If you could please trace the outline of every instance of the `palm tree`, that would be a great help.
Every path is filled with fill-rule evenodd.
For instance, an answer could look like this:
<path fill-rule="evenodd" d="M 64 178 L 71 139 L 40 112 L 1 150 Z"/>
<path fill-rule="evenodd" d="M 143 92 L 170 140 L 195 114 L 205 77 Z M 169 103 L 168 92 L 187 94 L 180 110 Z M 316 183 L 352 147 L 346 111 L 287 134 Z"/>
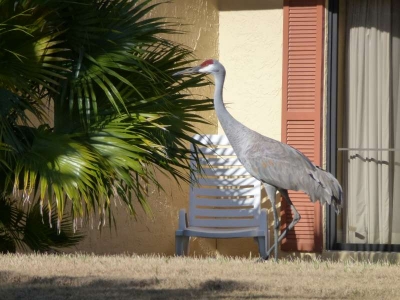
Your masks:
<path fill-rule="evenodd" d="M 41 208 L 44 213 L 42 216 L 39 209 L 39 203 L 36 203 L 32 206 L 26 207 L 17 201 L 5 200 L 3 199 L 0 203 L 0 253 L 14 253 L 21 250 L 32 250 L 36 252 L 46 252 L 57 253 L 61 249 L 75 245 L 83 239 L 84 235 L 79 232 L 74 232 L 73 226 L 73 222 L 70 215 L 66 214 L 62 220 L 60 232 L 55 226 L 49 226 L 49 224 L 58 222 L 55 214 L 49 216 L 47 207 Z M 47 220 L 50 216 L 53 220 Z"/>
<path fill-rule="evenodd" d="M 0 104 L 0 165 L 2 200 L 12 198 L 39 203 L 40 210 L 46 205 L 50 214 L 57 214 L 57 225 L 59 229 L 66 205 L 70 204 L 72 219 L 86 218 L 96 213 L 103 223 L 108 217 L 112 221 L 111 202 L 119 200 L 125 204 L 132 215 L 136 214 L 132 201 L 137 201 L 148 211 L 146 192 L 149 184 L 161 188 L 155 176 L 156 172 L 162 172 L 177 180 L 187 180 L 190 171 L 188 162 L 190 152 L 187 148 L 188 142 L 194 142 L 191 137 L 196 131 L 196 124 L 206 122 L 197 112 L 213 109 L 211 100 L 188 94 L 187 88 L 198 87 L 208 84 L 202 76 L 194 77 L 178 85 L 170 75 L 178 68 L 183 68 L 193 61 L 191 51 L 164 38 L 175 32 L 173 24 L 162 18 L 152 18 L 147 16 L 159 3 L 153 5 L 151 0 L 63 0 L 1 0 L 0 5 Z"/>

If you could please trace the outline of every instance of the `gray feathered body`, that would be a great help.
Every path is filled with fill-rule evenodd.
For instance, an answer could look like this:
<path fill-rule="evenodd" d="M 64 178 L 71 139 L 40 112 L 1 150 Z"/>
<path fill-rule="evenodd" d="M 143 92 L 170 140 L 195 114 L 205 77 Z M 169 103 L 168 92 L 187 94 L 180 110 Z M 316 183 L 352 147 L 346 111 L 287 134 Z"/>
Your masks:
<path fill-rule="evenodd" d="M 342 204 L 343 191 L 340 185 L 336 178 L 331 174 L 315 166 L 306 156 L 296 149 L 288 145 L 262 135 L 248 128 L 234 119 L 226 109 L 222 100 L 222 90 L 225 73 L 224 68 L 223 71 L 214 75 L 216 80 L 215 85 L 214 105 L 219 120 L 228 138 L 240 161 L 251 175 L 263 182 L 274 186 L 278 189 L 292 190 L 296 191 L 300 190 L 309 195 L 312 202 L 319 200 L 322 204 L 326 203 L 334 205 L 337 212 Z"/>
<path fill-rule="evenodd" d="M 243 126 L 233 134 L 226 133 L 240 161 L 251 175 L 261 181 L 269 184 L 281 189 L 292 190 L 296 191 L 300 190 L 309 195 L 312 202 L 319 200 L 323 203 L 333 204 L 337 212 L 341 205 L 342 199 L 342 189 L 336 178 L 331 174 L 315 166 L 306 156 L 296 149 L 288 145 L 262 135 Z"/>

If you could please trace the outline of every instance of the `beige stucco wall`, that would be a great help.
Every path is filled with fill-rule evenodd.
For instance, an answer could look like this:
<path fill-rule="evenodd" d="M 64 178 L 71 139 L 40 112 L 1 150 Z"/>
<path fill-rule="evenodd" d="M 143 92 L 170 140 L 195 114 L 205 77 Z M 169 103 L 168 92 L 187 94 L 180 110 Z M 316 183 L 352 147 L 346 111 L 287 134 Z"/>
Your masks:
<path fill-rule="evenodd" d="M 94 229 L 84 227 L 88 237 L 77 247 L 67 251 L 80 251 L 99 254 L 134 253 L 141 254 L 162 254 L 173 255 L 175 248 L 174 234 L 177 227 L 177 219 L 179 209 L 187 206 L 188 196 L 188 184 L 182 184 L 180 188 L 173 180 L 160 175 L 159 180 L 166 192 L 152 191 L 148 200 L 153 212 L 152 217 L 147 216 L 137 204 L 138 213 L 136 221 L 129 217 L 123 206 L 115 207 L 114 212 L 117 225 L 117 231 L 111 230 L 106 226 L 99 232 L 94 224 Z M 163 16 L 172 17 L 182 24 L 179 28 L 188 32 L 182 35 L 176 35 L 169 37 L 195 51 L 195 55 L 199 58 L 218 57 L 218 17 L 217 4 L 215 0 L 176 0 L 171 3 L 163 4 L 157 7 L 152 16 Z M 215 241 L 197 240 L 191 244 L 192 252 L 201 255 L 215 253 Z M 211 133 L 217 133 L 215 113 L 211 110 L 203 116 L 214 125 L 206 126 L 199 126 L 200 131 Z M 196 92 L 212 97 L 212 87 L 206 87 Z"/>
<path fill-rule="evenodd" d="M 172 39 L 194 50 L 197 59 L 218 58 L 227 68 L 227 76 L 224 94 L 229 111 L 242 123 L 263 134 L 279 140 L 281 135 L 282 50 L 283 0 L 176 0 L 171 3 L 160 5 L 152 15 L 175 17 L 180 24 L 179 29 L 186 30 L 186 34 L 173 36 Z M 153 212 L 153 217 L 146 216 L 138 207 L 137 221 L 128 217 L 124 207 L 118 207 L 114 210 L 117 223 L 117 231 L 110 231 L 108 227 L 103 228 L 101 234 L 98 230 L 86 228 L 88 236 L 74 251 L 93 252 L 99 254 L 132 253 L 143 254 L 161 254 L 172 255 L 174 251 L 174 232 L 177 226 L 177 216 L 180 208 L 188 206 L 188 186 L 184 183 L 180 187 L 170 179 L 160 176 L 160 183 L 167 189 L 163 193 L 153 191 L 149 199 Z M 258 255 L 256 244 L 250 239 L 226 240 L 193 239 L 191 243 L 191 255 L 214 255 L 218 254 L 247 256 Z M 214 111 L 203 115 L 214 125 L 198 127 L 200 132 L 209 133 L 223 133 L 218 127 Z M 212 96 L 213 86 L 195 92 Z M 270 224 L 273 216 L 270 214 Z"/>
<path fill-rule="evenodd" d="M 152 15 L 176 17 L 181 24 L 180 29 L 186 30 L 187 34 L 171 37 L 176 41 L 194 50 L 196 55 L 200 60 L 208 58 L 219 58 L 226 67 L 228 74 L 224 93 L 228 107 L 232 114 L 247 126 L 273 138 L 280 139 L 282 60 L 282 0 L 263 1 L 259 0 L 242 1 L 228 0 L 177 0 L 172 3 L 160 5 Z M 187 207 L 188 186 L 184 184 L 180 187 L 168 178 L 160 176 L 160 181 L 166 189 L 164 193 L 153 192 L 149 200 L 153 213 L 152 217 L 147 216 L 138 208 L 137 220 L 128 217 L 124 207 L 118 207 L 114 210 L 117 223 L 117 232 L 106 227 L 100 232 L 95 229 L 86 228 L 87 237 L 74 251 L 94 252 L 100 254 L 127 253 L 149 254 L 156 253 L 170 255 L 174 253 L 174 232 L 176 228 L 178 210 L 183 207 Z M 218 253 L 229 255 L 242 255 L 257 254 L 256 245 L 250 239 L 233 241 L 219 240 L 195 239 L 191 243 L 191 255 L 214 255 Z M 207 133 L 217 133 L 217 124 L 214 112 L 210 112 L 204 115 L 214 126 L 200 126 L 198 130 Z M 197 92 L 212 96 L 213 87 L 206 87 Z"/>
<path fill-rule="evenodd" d="M 282 74 L 283 12 L 283 0 L 256 1 L 220 0 L 219 4 L 220 16 L 219 44 L 220 52 L 220 59 L 227 71 L 224 93 L 224 99 L 230 112 L 234 117 L 247 126 L 266 136 L 279 140 L 281 139 Z M 218 131 L 222 133 L 220 126 Z"/>

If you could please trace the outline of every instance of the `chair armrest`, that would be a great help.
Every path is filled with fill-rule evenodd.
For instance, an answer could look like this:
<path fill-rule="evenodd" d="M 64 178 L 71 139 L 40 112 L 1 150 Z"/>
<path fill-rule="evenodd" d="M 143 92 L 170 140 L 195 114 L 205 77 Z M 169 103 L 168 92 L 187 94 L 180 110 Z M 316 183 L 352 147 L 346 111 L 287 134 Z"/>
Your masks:
<path fill-rule="evenodd" d="M 186 210 L 185 209 L 181 209 L 179 212 L 179 219 L 178 228 L 181 230 L 186 229 L 188 225 L 187 218 Z"/>

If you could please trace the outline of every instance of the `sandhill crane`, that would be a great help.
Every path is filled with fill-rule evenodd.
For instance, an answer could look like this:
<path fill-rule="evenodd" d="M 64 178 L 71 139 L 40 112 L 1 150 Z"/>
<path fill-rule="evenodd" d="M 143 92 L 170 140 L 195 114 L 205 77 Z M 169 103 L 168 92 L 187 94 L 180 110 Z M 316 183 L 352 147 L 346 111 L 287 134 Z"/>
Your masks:
<path fill-rule="evenodd" d="M 319 199 L 322 204 L 326 203 L 334 205 L 337 213 L 343 201 L 342 189 L 336 178 L 331 174 L 314 165 L 305 155 L 298 150 L 288 145 L 262 135 L 248 128 L 236 120 L 227 110 L 223 101 L 223 88 L 226 72 L 224 67 L 218 60 L 208 59 L 198 66 L 175 73 L 174 76 L 198 73 L 208 73 L 213 75 L 215 80 L 214 105 L 217 116 L 225 133 L 240 161 L 250 174 L 263 183 L 272 206 L 274 219 L 274 245 L 268 250 L 267 255 L 264 259 L 268 259 L 273 249 L 275 249 L 274 256 L 277 261 L 278 244 L 285 236 L 300 220 L 300 216 L 288 195 L 288 190 L 303 191 L 310 196 L 312 203 Z M 290 206 L 293 213 L 293 220 L 279 236 L 280 222 L 276 207 L 276 195 L 277 189 Z"/>

